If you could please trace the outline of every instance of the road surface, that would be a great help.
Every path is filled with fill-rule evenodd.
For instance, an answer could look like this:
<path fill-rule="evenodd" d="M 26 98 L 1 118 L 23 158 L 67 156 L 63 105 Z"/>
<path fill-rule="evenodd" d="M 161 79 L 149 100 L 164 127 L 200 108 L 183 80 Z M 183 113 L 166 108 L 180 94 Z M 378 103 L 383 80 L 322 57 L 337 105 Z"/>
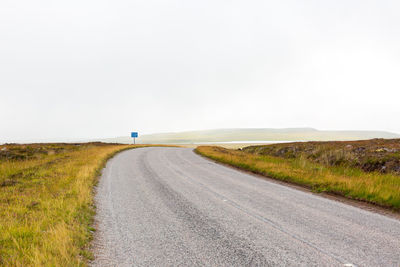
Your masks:
<path fill-rule="evenodd" d="M 108 162 L 100 181 L 96 198 L 97 211 L 93 266 L 353 266 L 400 266 L 400 221 L 282 185 L 220 165 L 195 154 L 191 148 L 154 148 L 136 149 L 122 152 Z"/>

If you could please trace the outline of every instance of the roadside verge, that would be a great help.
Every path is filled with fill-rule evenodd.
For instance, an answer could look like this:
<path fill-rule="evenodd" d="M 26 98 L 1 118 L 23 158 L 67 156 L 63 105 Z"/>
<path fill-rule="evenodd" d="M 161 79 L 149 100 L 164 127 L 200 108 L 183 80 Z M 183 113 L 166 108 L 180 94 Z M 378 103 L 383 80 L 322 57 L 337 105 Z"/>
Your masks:
<path fill-rule="evenodd" d="M 221 147 L 209 146 L 200 146 L 195 149 L 196 153 L 220 163 L 224 164 L 282 182 L 297 185 L 317 193 L 322 193 L 348 199 L 355 200 L 360 203 L 365 202 L 380 207 L 398 214 L 400 207 L 400 177 L 390 174 L 370 173 L 366 173 L 360 170 L 352 168 L 328 167 L 313 163 L 303 159 L 284 159 L 270 156 L 256 155 L 236 150 L 226 149 Z"/>
<path fill-rule="evenodd" d="M 85 266 L 92 257 L 90 250 L 90 242 L 95 229 L 91 227 L 95 213 L 94 200 L 94 187 L 108 159 L 122 151 L 143 146 L 124 145 L 97 143 L 85 143 L 83 144 L 52 144 L 4 145 L 0 147 L 3 154 L 0 158 L 0 266 Z"/>

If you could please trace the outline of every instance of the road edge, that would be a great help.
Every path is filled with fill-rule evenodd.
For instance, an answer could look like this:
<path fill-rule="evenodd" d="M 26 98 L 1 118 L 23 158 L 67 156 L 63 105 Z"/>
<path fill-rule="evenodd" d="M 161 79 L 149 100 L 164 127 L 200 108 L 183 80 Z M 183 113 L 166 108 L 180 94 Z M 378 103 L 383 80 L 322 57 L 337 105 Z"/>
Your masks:
<path fill-rule="evenodd" d="M 279 180 L 272 177 L 255 172 L 249 171 L 241 168 L 237 166 L 222 162 L 209 157 L 200 153 L 195 147 L 192 151 L 196 154 L 207 160 L 215 163 L 221 165 L 228 167 L 253 176 L 257 178 L 266 180 L 273 183 L 278 184 L 289 187 L 293 189 L 299 190 L 313 195 L 322 197 L 358 208 L 392 218 L 400 221 L 400 212 L 397 212 L 387 207 L 382 206 L 366 201 L 349 198 L 348 197 L 330 192 L 314 192 L 311 188 L 304 185 L 298 184 L 288 181 Z"/>
<path fill-rule="evenodd" d="M 82 248 L 82 255 L 84 255 L 85 261 L 85 266 L 90 266 L 90 263 L 94 260 L 93 248 L 93 244 L 94 236 L 96 232 L 95 221 L 95 216 L 97 212 L 97 209 L 95 201 L 95 196 L 97 193 L 97 189 L 96 189 L 102 175 L 103 175 L 103 171 L 109 161 L 117 155 L 125 151 L 133 149 L 142 148 L 140 147 L 126 147 L 115 151 L 111 153 L 101 161 L 96 170 L 95 173 L 91 190 L 91 197 L 90 201 L 91 201 L 89 217 L 89 223 L 87 226 L 88 237 L 87 242 Z"/>

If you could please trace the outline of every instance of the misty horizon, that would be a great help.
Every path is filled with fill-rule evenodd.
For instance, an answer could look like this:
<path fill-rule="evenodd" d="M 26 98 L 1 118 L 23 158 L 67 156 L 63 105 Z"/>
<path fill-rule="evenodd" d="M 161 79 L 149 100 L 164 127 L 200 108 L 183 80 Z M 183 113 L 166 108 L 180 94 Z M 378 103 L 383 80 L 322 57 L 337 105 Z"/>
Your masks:
<path fill-rule="evenodd" d="M 145 2 L 118 0 L 52 2 L 48 0 L 30 1 L 7 1 L 0 2 L 0 142 L 20 142 L 26 140 L 68 140 L 106 138 L 128 135 L 131 130 L 143 134 L 225 128 L 292 128 L 308 126 L 325 130 L 383 131 L 400 133 L 398 100 L 400 96 L 400 52 L 400 18 L 397 13 L 400 3 L 395 1 L 346 1 L 324 2 L 316 1 L 300 2 L 292 0 L 283 2 L 255 1 L 248 3 L 240 1 L 168 1 L 150 0 Z"/>
<path fill-rule="evenodd" d="M 144 133 L 139 132 L 139 136 L 136 140 L 140 143 L 143 139 L 146 140 L 156 140 L 161 141 L 169 136 L 178 136 L 181 138 L 189 138 L 190 134 L 201 135 L 205 138 L 213 139 L 215 134 L 228 133 L 233 136 L 237 136 L 244 133 L 249 133 L 251 134 L 260 133 L 258 141 L 293 141 L 316 141 L 361 140 L 377 138 L 400 138 L 400 133 L 376 130 L 375 131 L 367 130 L 328 130 L 318 129 L 311 127 L 301 127 L 297 128 L 224 128 L 208 129 L 168 132 Z M 30 143 L 63 142 L 71 143 L 78 142 L 94 142 L 98 141 L 105 142 L 115 142 L 130 143 L 132 140 L 130 136 L 130 132 L 115 136 L 84 138 L 74 138 L 70 139 L 66 138 L 44 139 L 0 140 L 0 144 L 11 143 Z M 309 137 L 303 140 L 296 137 L 296 135 L 292 136 L 292 138 L 281 138 L 287 133 L 307 133 L 315 133 L 313 132 L 321 134 L 331 134 L 324 138 L 319 137 L 315 138 Z M 189 142 L 203 143 L 195 138 Z M 262 132 L 267 132 L 266 138 L 263 138 Z M 228 137 L 227 141 L 239 141 L 241 140 L 229 139 Z M 255 141 L 250 138 L 247 142 Z M 272 139 L 270 134 L 274 134 Z M 353 136 L 356 138 L 351 138 Z"/>

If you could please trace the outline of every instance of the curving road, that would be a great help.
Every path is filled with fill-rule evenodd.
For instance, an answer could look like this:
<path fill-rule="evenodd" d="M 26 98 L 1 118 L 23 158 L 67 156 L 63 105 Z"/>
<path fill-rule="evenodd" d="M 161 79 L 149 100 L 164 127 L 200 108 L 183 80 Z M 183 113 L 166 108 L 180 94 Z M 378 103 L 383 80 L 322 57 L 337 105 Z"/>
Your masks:
<path fill-rule="evenodd" d="M 301 266 L 400 266 L 400 221 L 268 181 L 212 162 L 193 153 L 192 149 L 180 148 L 141 148 L 122 152 L 108 162 L 99 184 L 96 199 L 97 208 L 93 266 Z"/>

